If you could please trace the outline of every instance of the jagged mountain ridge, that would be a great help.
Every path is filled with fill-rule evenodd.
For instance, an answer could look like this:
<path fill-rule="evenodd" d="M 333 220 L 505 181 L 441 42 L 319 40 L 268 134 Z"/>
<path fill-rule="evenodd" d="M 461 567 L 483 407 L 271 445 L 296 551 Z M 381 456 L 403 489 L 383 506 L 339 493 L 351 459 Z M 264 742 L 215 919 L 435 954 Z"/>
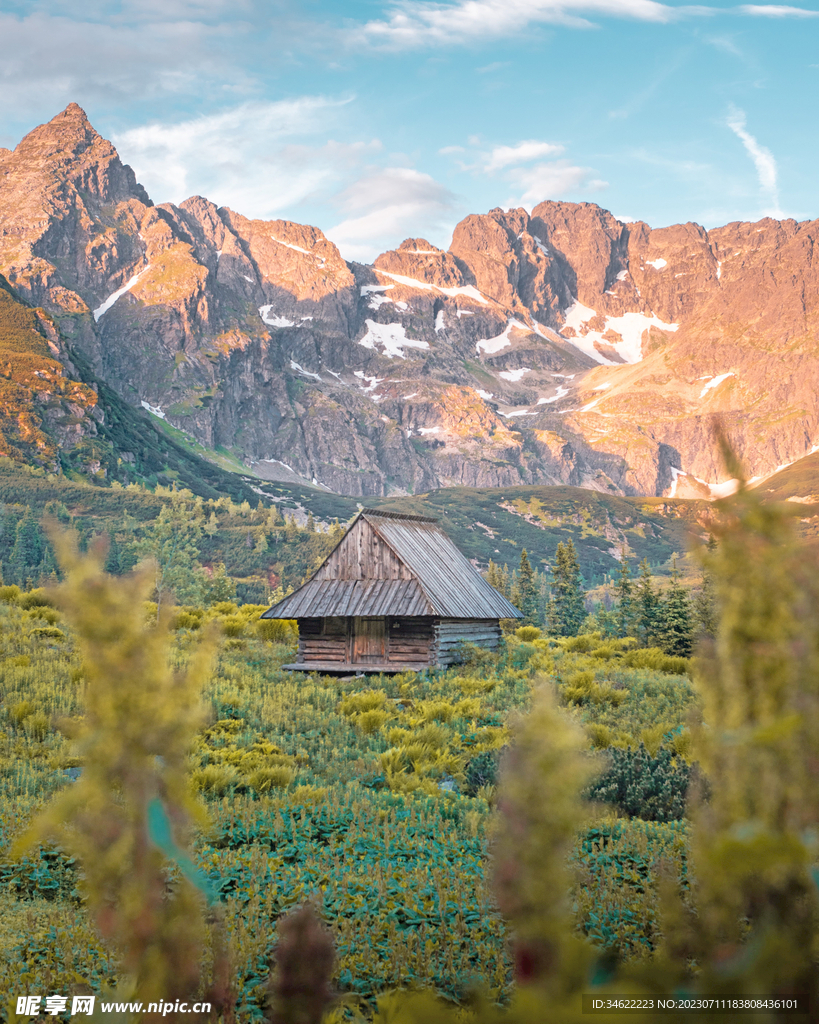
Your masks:
<path fill-rule="evenodd" d="M 653 230 L 643 223 L 623 224 L 595 205 L 543 202 L 533 209 L 470 215 L 457 226 L 448 252 L 412 238 L 367 266 L 346 262 L 318 229 L 283 221 L 252 221 L 197 196 L 182 203 L 154 205 L 111 145 L 96 133 L 75 104 L 27 135 L 14 151 L 0 151 L 0 271 L 26 299 L 49 310 L 72 345 L 130 404 L 144 405 L 209 446 L 236 451 L 261 477 L 308 480 L 347 495 L 383 495 L 457 485 L 480 487 L 562 482 L 625 494 L 708 496 L 724 476 L 715 452 L 713 414 L 719 413 L 751 476 L 763 477 L 807 454 L 818 439 L 817 270 L 812 258 L 819 222 L 769 221 L 706 230 L 691 224 Z"/>

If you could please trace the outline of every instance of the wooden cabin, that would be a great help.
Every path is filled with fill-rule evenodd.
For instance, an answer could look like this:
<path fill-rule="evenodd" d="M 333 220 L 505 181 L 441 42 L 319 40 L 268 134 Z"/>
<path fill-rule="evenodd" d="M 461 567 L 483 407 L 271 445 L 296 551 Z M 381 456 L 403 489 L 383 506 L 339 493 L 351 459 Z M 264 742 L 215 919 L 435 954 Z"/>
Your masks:
<path fill-rule="evenodd" d="M 330 555 L 303 586 L 264 613 L 261 618 L 296 619 L 299 625 L 298 661 L 284 667 L 296 671 L 343 672 L 396 672 L 448 666 L 457 659 L 457 646 L 462 640 L 495 650 L 501 637 L 499 619 L 522 618 L 521 612 L 487 582 L 431 518 L 363 508 Z"/>

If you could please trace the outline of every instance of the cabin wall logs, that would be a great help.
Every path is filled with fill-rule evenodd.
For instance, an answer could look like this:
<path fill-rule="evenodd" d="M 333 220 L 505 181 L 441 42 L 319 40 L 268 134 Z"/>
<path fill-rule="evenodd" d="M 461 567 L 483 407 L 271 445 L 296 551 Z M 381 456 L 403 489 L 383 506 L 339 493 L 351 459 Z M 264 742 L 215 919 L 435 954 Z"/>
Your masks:
<path fill-rule="evenodd" d="M 422 667 L 430 665 L 444 667 L 458 663 L 460 642 L 468 642 L 492 650 L 498 649 L 501 633 L 498 620 L 472 620 L 434 619 L 430 617 L 388 617 L 386 625 L 386 664 L 407 665 Z M 297 661 L 344 665 L 352 663 L 352 647 L 353 623 L 349 618 L 336 617 L 332 618 L 304 618 L 299 620 L 299 645 Z"/>
<path fill-rule="evenodd" d="M 499 620 L 473 620 L 441 619 L 436 621 L 433 659 L 433 663 L 444 668 L 459 662 L 459 645 L 464 641 L 491 650 L 496 650 L 500 644 L 501 632 Z"/>

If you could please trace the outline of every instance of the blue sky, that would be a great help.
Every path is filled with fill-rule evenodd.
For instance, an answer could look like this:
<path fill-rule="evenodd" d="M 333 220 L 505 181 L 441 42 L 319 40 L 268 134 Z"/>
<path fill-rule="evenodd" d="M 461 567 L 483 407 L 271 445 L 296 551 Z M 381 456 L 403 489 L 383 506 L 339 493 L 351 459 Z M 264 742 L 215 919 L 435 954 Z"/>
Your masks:
<path fill-rule="evenodd" d="M 0 83 L 4 100 L 0 144 L 13 147 L 26 131 L 76 100 L 102 134 L 112 139 L 157 203 L 199 193 L 249 216 L 285 218 L 320 226 L 348 258 L 366 260 L 414 235 L 446 247 L 458 219 L 499 206 L 532 206 L 546 198 L 596 202 L 621 218 L 642 219 L 654 226 L 692 220 L 707 226 L 768 216 L 818 218 L 819 4 L 674 5 L 651 0 L 354 0 L 83 0 L 0 0 Z"/>

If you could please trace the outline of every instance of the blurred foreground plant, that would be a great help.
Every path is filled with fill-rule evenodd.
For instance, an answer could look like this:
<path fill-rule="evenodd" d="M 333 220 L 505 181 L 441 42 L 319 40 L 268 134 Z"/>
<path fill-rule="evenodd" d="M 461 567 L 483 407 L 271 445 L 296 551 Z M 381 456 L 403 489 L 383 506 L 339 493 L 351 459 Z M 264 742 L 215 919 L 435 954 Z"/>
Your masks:
<path fill-rule="evenodd" d="M 146 626 L 143 603 L 156 583 L 150 566 L 128 577 L 113 578 L 102 572 L 103 548 L 80 557 L 74 541 L 62 534 L 53 538 L 66 579 L 55 595 L 78 639 L 83 658 L 85 713 L 74 735 L 83 766 L 79 779 L 59 794 L 32 827 L 18 850 L 50 838 L 82 862 L 84 897 L 102 935 L 113 942 L 121 954 L 124 976 L 117 997 L 146 1001 L 186 999 L 199 989 L 205 937 L 203 881 L 185 850 L 193 824 L 202 820 L 202 812 L 193 795 L 186 774 L 188 751 L 201 717 L 199 695 L 211 661 L 211 644 L 201 642 L 185 672 L 171 669 L 168 622 L 172 610 L 163 608 L 156 626 Z M 169 878 L 169 859 L 181 877 Z"/>

